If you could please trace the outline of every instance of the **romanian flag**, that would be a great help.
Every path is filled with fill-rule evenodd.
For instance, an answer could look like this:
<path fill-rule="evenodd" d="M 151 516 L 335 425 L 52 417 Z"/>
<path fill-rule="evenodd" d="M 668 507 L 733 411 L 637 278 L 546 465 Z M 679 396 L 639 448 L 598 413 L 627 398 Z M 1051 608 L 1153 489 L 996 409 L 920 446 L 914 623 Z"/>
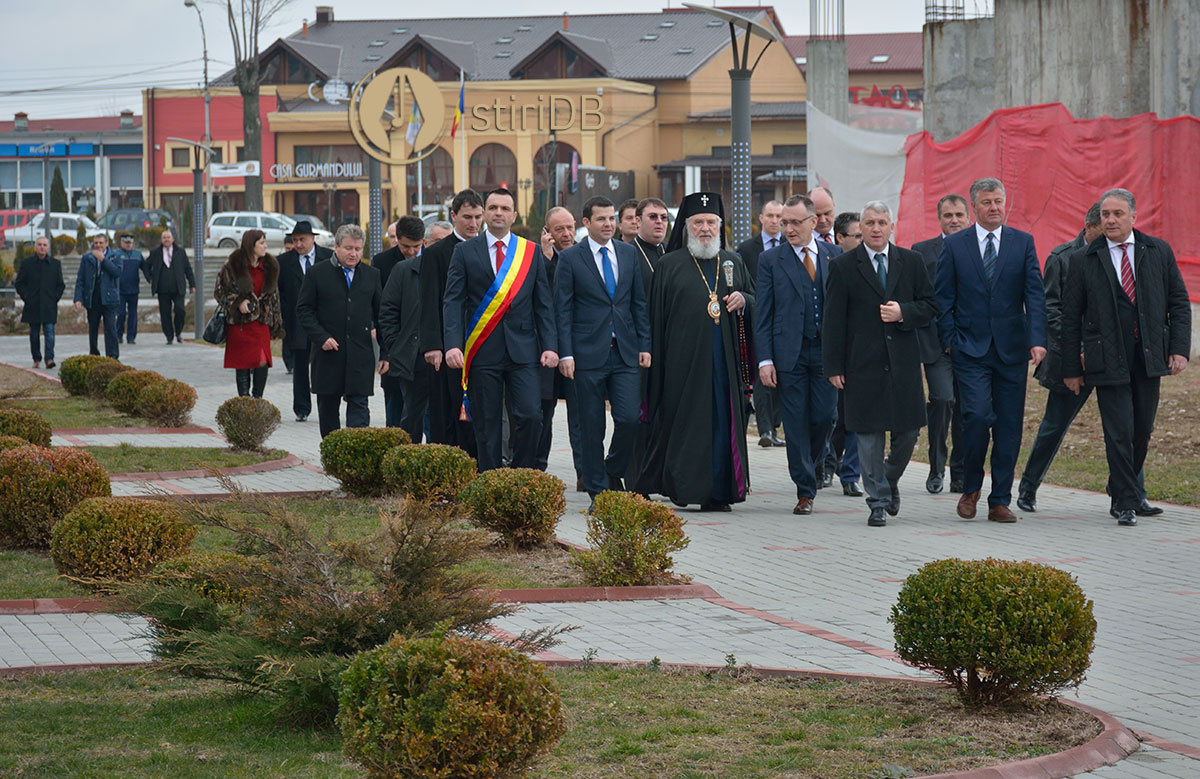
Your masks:
<path fill-rule="evenodd" d="M 454 139 L 461 122 L 464 111 L 465 85 L 465 76 L 460 71 L 460 93 L 458 102 L 453 119 L 451 133 L 451 138 Z"/>
<path fill-rule="evenodd" d="M 469 322 L 464 354 L 464 364 L 462 374 L 462 385 L 464 396 L 463 414 L 469 418 L 469 407 L 466 398 L 469 371 L 474 356 L 482 344 L 500 323 L 523 284 L 533 263 L 536 244 L 512 232 L 506 248 L 504 261 Z"/>

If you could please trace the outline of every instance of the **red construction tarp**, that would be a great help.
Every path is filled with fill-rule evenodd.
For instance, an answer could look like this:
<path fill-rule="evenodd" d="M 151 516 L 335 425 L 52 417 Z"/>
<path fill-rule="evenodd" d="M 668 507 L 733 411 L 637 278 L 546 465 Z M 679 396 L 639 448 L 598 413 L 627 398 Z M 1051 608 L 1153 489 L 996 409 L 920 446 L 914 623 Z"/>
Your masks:
<path fill-rule="evenodd" d="M 953 192 L 967 196 L 971 181 L 988 176 L 1000 179 L 1006 187 L 1009 225 L 1033 233 L 1042 262 L 1053 247 L 1076 236 L 1082 228 L 1084 214 L 1105 190 L 1118 186 L 1130 190 L 1137 199 L 1136 228 L 1166 240 L 1173 248 L 1192 301 L 1200 304 L 1200 239 L 1193 221 L 1200 196 L 1200 120 L 1192 116 L 1159 121 L 1152 113 L 1121 119 L 1075 120 L 1061 103 L 997 110 L 974 128 L 945 143 L 934 143 L 928 132 L 911 135 L 906 144 L 906 167 L 895 243 L 906 246 L 939 233 L 935 203 L 945 194 Z"/>

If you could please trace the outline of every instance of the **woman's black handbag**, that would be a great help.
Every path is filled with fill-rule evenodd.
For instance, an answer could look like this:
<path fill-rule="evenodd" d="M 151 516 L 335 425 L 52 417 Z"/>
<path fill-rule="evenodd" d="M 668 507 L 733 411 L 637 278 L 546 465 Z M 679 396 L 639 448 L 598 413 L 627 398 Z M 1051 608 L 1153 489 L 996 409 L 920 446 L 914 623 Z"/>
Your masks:
<path fill-rule="evenodd" d="M 224 344 L 226 340 L 226 318 L 224 308 L 219 306 L 214 314 L 205 327 L 202 337 L 204 341 L 216 345 Z"/>

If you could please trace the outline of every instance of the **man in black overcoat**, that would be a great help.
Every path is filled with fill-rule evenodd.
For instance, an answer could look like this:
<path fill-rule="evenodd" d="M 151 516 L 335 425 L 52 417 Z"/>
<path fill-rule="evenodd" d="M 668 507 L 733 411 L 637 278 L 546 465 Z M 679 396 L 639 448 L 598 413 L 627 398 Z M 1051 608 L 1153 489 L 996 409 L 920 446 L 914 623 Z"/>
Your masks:
<path fill-rule="evenodd" d="M 24 258 L 20 263 L 14 284 L 17 293 L 24 303 L 21 322 L 29 324 L 30 345 L 34 368 L 40 367 L 42 356 L 41 340 L 44 333 L 46 368 L 54 368 L 55 329 L 58 313 L 58 304 L 66 288 L 60 260 L 50 255 L 50 242 L 44 235 L 35 240 L 33 256 Z"/>
<path fill-rule="evenodd" d="M 898 482 L 907 465 L 921 427 L 927 422 L 917 329 L 933 320 L 937 303 L 920 254 L 891 245 L 892 221 L 889 206 L 876 200 L 864 206 L 860 221 L 864 242 L 855 250 L 831 261 L 827 292 L 822 347 L 824 368 L 831 384 L 843 391 L 847 430 L 858 433 L 859 458 L 869 511 L 868 526 L 886 526 L 885 512 L 895 517 L 900 505 Z M 891 432 L 890 450 L 885 458 L 886 435 Z"/>
<path fill-rule="evenodd" d="M 285 332 L 282 348 L 292 354 L 291 365 L 293 384 L 293 411 L 297 422 L 304 422 L 311 412 L 311 401 L 310 373 L 308 369 L 309 344 L 305 330 L 298 317 L 296 309 L 302 287 L 308 271 L 317 264 L 327 264 L 332 260 L 333 252 L 325 247 L 316 246 L 312 226 L 308 220 L 300 220 L 293 229 L 293 248 L 280 254 L 278 258 L 280 271 L 279 286 L 281 307 Z"/>
<path fill-rule="evenodd" d="M 371 424 L 367 397 L 373 394 L 376 366 L 373 333 L 378 330 L 381 293 L 378 270 L 360 262 L 365 238 L 363 231 L 357 225 L 342 225 L 335 234 L 335 262 L 321 262 L 311 268 L 305 277 L 296 306 L 296 316 L 307 337 L 310 349 L 306 362 L 297 362 L 296 373 L 305 365 L 310 367 L 312 392 L 317 395 L 317 407 L 322 438 L 340 427 L 340 404 L 346 398 L 346 427 L 366 427 Z M 386 356 L 378 362 L 378 373 L 386 373 L 389 368 Z"/>
<path fill-rule="evenodd" d="M 424 256 L 419 254 L 402 261 L 391 269 L 382 296 L 379 317 L 379 335 L 389 367 L 381 378 L 391 377 L 396 383 L 395 392 L 404 399 L 398 419 L 393 419 L 389 408 L 388 426 L 399 426 L 407 432 L 414 443 L 422 442 L 425 414 L 428 405 L 429 367 L 419 351 L 419 330 L 423 307 L 420 295 L 420 274 Z"/>
<path fill-rule="evenodd" d="M 371 265 L 379 271 L 381 276 L 381 287 L 386 291 L 389 279 L 393 269 L 406 260 L 418 257 L 421 253 L 425 231 L 424 223 L 419 217 L 406 215 L 388 226 L 388 235 L 393 245 L 372 257 Z M 403 427 L 401 420 L 404 415 L 406 396 L 403 389 L 403 383 L 413 383 L 413 378 L 407 371 L 405 380 L 401 378 L 401 373 L 394 369 L 380 376 L 380 384 L 384 394 L 385 424 L 390 427 Z M 417 404 L 421 406 L 420 414 L 424 417 L 424 405 L 428 402 L 428 389 L 422 392 Z M 420 379 L 427 382 L 425 372 L 421 371 Z M 419 311 L 414 321 L 419 327 Z M 417 436 L 413 440 L 418 443 L 421 437 Z"/>

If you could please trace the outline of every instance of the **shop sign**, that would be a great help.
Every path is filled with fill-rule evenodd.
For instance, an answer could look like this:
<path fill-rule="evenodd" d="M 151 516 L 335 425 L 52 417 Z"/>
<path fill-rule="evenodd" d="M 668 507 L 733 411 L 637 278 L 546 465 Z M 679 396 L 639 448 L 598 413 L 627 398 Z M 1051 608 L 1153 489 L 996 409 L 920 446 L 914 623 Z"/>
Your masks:
<path fill-rule="evenodd" d="M 287 179 L 294 178 L 309 179 L 354 178 L 363 176 L 363 162 L 331 162 L 329 163 L 301 163 L 294 165 L 290 163 L 277 163 L 272 165 L 270 169 L 271 176 L 276 179 Z"/>

